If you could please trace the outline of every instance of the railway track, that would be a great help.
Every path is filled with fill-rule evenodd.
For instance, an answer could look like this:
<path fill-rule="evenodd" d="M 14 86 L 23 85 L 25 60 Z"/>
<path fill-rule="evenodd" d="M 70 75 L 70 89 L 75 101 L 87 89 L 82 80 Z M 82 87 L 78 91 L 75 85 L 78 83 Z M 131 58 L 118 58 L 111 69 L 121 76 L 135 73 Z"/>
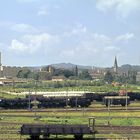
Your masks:
<path fill-rule="evenodd" d="M 0 140 L 20 140 L 21 137 L 21 140 L 27 140 L 23 137 L 22 139 L 19 132 L 20 130 L 20 128 L 22 124 L 21 123 L 7 122 L 0 122 Z"/>
<path fill-rule="evenodd" d="M 94 130 L 95 128 L 96 134 L 95 133 L 96 137 L 98 135 L 103 134 L 107 135 L 112 134 L 126 135 L 130 135 L 135 138 L 135 135 L 140 134 L 140 126 L 120 126 L 104 125 L 95 125 Z M 20 133 L 20 128 L 22 125 L 22 123 L 6 122 L 0 122 L 0 140 L 27 140 L 27 136 L 25 139 L 25 137 L 21 137 L 19 131 Z M 6 137 L 9 135 L 10 135 L 10 137 Z M 54 138 L 49 138 L 52 139 L 56 139 Z M 60 137 L 59 139 L 61 139 Z"/>
<path fill-rule="evenodd" d="M 127 111 L 125 110 L 130 111 L 140 111 L 140 106 L 130 107 L 128 105 L 127 109 L 126 107 L 122 107 L 118 106 L 117 107 L 113 106 L 109 108 L 108 108 L 109 107 L 97 107 L 81 108 L 57 108 L 45 109 L 29 110 L 19 110 L 21 109 L 17 110 L 13 109 L 9 110 L 2 109 L 1 108 L 0 113 L 27 113 L 36 112 L 34 111 L 39 112 L 62 112 L 66 111 L 69 112 L 78 111 L 76 112 L 80 111 L 84 111 L 82 110 L 86 111 L 90 111 L 89 112 L 93 111 L 100 112 L 105 111 L 105 112 L 109 110 L 107 109 L 110 109 L 112 111 Z"/>
<path fill-rule="evenodd" d="M 108 126 L 102 125 L 96 125 L 95 128 L 97 130 L 97 134 L 140 134 L 140 126 L 114 126 L 106 125 Z"/>

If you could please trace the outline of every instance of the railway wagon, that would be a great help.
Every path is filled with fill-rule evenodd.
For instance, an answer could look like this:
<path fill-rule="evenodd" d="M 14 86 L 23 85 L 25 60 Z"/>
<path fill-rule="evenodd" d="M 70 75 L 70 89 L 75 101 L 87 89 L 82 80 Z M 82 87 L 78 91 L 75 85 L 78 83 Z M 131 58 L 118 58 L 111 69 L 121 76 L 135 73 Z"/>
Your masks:
<path fill-rule="evenodd" d="M 81 96 L 69 97 L 64 96 L 66 97 L 59 96 L 61 97 L 46 97 L 39 95 L 40 96 L 36 95 L 32 95 L 30 96 L 26 96 L 26 98 L 17 98 L 11 99 L 1 98 L 0 101 L 0 108 L 7 109 L 25 109 L 32 108 L 34 105 L 33 101 L 37 101 L 38 102 L 37 106 L 39 107 L 37 108 L 63 108 L 67 106 L 74 107 L 88 107 L 91 103 L 92 101 L 91 100 L 87 98 L 82 95 Z"/>
<path fill-rule="evenodd" d="M 29 135 L 32 140 L 39 139 L 41 135 L 46 139 L 49 139 L 50 135 L 72 135 L 74 136 L 76 140 L 81 140 L 83 139 L 83 135 L 88 134 L 88 135 L 92 135 L 95 134 L 95 127 L 94 129 L 95 123 L 95 119 L 92 117 L 89 118 L 89 123 L 88 125 L 84 124 L 86 125 L 77 124 L 79 125 L 73 124 L 23 124 L 21 127 L 20 134 L 23 135 Z"/>
<path fill-rule="evenodd" d="M 4 98 L 0 99 L 0 108 L 9 109 L 27 109 L 29 105 L 29 100 L 26 98 L 22 98 L 8 99 L 2 99 Z M 31 106 L 32 108 L 32 105 Z"/>
<path fill-rule="evenodd" d="M 89 93 L 84 93 L 83 96 L 84 97 L 87 99 L 91 100 L 89 101 L 95 101 L 93 100 L 97 101 L 102 102 L 103 98 L 106 96 L 118 96 L 119 94 L 115 92 L 107 92 L 99 93 L 91 92 L 87 92 Z"/>
<path fill-rule="evenodd" d="M 89 107 L 90 106 L 92 101 L 90 99 L 83 97 L 73 97 L 69 99 L 68 104 L 70 107 Z"/>
<path fill-rule="evenodd" d="M 66 100 L 68 99 L 60 97 L 59 98 L 53 97 L 49 97 L 47 98 L 40 98 L 42 99 L 37 98 L 37 101 L 39 101 L 38 108 L 57 108 L 55 107 L 60 108 L 65 107 L 67 105 L 67 101 Z"/>
<path fill-rule="evenodd" d="M 89 107 L 87 106 L 91 105 L 91 101 L 89 99 L 82 97 L 68 97 L 70 98 L 62 97 L 48 97 L 50 98 L 36 99 L 39 101 L 39 105 L 37 106 L 40 108 L 57 108 L 55 107 L 59 108 L 60 106 L 60 108 L 68 106 L 73 107 Z"/>
<path fill-rule="evenodd" d="M 128 96 L 106 96 L 103 98 L 103 102 L 106 106 L 115 105 L 120 105 L 125 106 L 130 104 L 130 97 Z"/>

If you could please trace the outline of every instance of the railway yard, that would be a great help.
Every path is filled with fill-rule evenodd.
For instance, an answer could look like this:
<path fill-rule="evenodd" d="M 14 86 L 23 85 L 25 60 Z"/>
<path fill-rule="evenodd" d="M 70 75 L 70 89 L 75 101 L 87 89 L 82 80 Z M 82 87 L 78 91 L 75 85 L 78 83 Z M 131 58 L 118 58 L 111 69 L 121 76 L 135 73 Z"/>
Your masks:
<path fill-rule="evenodd" d="M 32 139 L 75 139 L 79 140 L 84 139 L 136 139 L 140 138 L 140 93 L 136 92 L 129 92 L 126 94 L 120 95 L 116 92 L 106 92 L 102 93 L 88 92 L 77 92 L 73 91 L 61 92 L 38 92 L 23 92 L 21 97 L 19 92 L 16 92 L 17 95 L 13 95 L 13 92 L 6 92 L 2 91 L 0 102 L 0 140 L 19 139 L 23 140 Z M 17 96 L 13 98 L 5 98 L 5 95 L 10 97 Z"/>
<path fill-rule="evenodd" d="M 58 124 L 66 127 L 68 125 L 87 125 L 88 127 L 88 119 L 92 117 L 93 118 L 95 119 L 94 130 L 94 132 L 89 135 L 90 134 L 85 134 L 83 138 L 84 139 L 92 139 L 96 138 L 101 139 L 99 138 L 110 139 L 116 138 L 125 139 L 136 139 L 140 137 L 140 102 L 138 101 L 132 101 L 130 105 L 128 107 L 124 107 L 119 105 L 112 105 L 108 107 L 107 107 L 100 102 L 93 101 L 91 105 L 87 108 L 86 107 L 80 108 L 82 107 L 78 107 L 70 108 L 72 107 L 58 108 L 48 108 L 44 109 L 34 108 L 30 110 L 24 109 L 1 109 L 0 112 L 0 139 L 28 139 L 31 137 L 28 135 L 21 135 L 21 128 L 23 124 L 28 124 L 28 125 L 32 124 L 37 125 L 35 124 L 45 125 L 43 124 L 51 125 Z M 52 133 L 48 139 L 56 139 L 56 137 L 59 139 L 65 138 L 69 138 L 73 139 L 74 136 L 69 134 L 63 135 L 59 135 Z M 39 137 L 43 139 L 43 136 L 42 135 Z"/>
<path fill-rule="evenodd" d="M 0 0 L 0 29 L 1 33 L 0 40 L 0 140 L 140 140 L 140 26 L 140 0 Z"/>

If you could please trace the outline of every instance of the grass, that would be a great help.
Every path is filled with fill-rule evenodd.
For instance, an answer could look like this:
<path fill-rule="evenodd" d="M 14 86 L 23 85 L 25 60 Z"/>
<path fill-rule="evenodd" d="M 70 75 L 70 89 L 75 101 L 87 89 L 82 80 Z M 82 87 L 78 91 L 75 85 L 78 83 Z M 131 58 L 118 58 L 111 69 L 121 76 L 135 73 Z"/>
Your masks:
<path fill-rule="evenodd" d="M 24 96 L 19 94 L 20 95 L 13 95 L 9 93 L 9 94 L 5 92 L 0 91 L 0 98 L 6 98 L 10 99 L 19 98 L 24 98 Z"/>
<path fill-rule="evenodd" d="M 47 123 L 57 123 L 62 124 L 60 123 L 78 124 L 87 124 L 88 122 L 88 118 L 92 116 L 94 116 L 97 124 L 106 124 L 109 118 L 108 115 L 110 114 L 107 112 L 84 112 L 86 113 L 80 112 L 46 112 L 37 112 L 35 117 L 35 112 L 22 112 L 24 113 L 17 112 L 19 113 L 13 112 L 9 113 L 0 111 L 0 122 L 6 121 L 9 122 L 32 123 L 36 122 L 37 121 Z M 111 120 L 111 124 L 116 125 L 140 125 L 140 119 L 134 117 L 140 117 L 140 112 L 111 112 L 110 116 Z M 123 116 L 125 118 L 112 118 L 114 117 L 118 117 L 116 116 L 121 117 Z M 39 119 L 34 119 L 37 117 Z M 130 117 L 132 118 L 129 118 Z"/>
<path fill-rule="evenodd" d="M 43 81 L 38 83 L 38 86 L 36 87 L 34 82 L 30 82 L 22 84 L 15 84 L 13 88 L 13 86 L 6 86 L 0 87 L 1 92 L 2 91 L 6 91 L 15 92 L 20 94 L 20 92 L 27 91 L 36 91 L 34 90 L 41 91 L 68 91 L 66 90 L 73 91 L 84 91 L 99 92 L 117 92 L 121 89 L 125 89 L 124 88 L 123 86 L 115 86 L 104 84 L 103 86 L 103 83 L 99 84 L 98 84 L 95 82 L 87 80 L 77 80 L 79 81 L 71 80 L 67 80 L 69 81 L 55 82 L 49 81 L 43 82 Z M 128 84 L 127 86 L 127 90 L 129 91 L 138 92 L 140 91 L 140 86 L 138 85 L 132 85 Z"/>

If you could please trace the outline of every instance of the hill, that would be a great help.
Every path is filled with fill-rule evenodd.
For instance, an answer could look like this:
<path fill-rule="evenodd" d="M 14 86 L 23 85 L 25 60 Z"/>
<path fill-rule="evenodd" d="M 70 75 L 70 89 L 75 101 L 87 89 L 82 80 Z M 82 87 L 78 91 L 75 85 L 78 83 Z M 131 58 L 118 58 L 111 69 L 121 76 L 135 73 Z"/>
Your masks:
<path fill-rule="evenodd" d="M 77 65 L 76 64 L 68 63 L 60 63 L 56 64 L 52 64 L 50 65 L 58 69 L 62 68 L 60 69 L 72 69 L 76 67 L 76 66 L 80 69 L 91 69 L 93 67 L 89 66 Z"/>

